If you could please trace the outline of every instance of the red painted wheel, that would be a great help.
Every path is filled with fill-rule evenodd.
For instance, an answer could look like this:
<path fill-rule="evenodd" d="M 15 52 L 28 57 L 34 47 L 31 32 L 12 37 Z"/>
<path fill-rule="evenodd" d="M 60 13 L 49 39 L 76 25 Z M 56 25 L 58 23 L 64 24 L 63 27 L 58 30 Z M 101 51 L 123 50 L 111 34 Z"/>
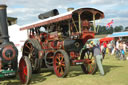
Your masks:
<path fill-rule="evenodd" d="M 28 84 L 30 82 L 32 73 L 32 67 L 31 69 L 30 59 L 29 61 L 28 57 L 24 56 L 25 57 L 22 57 L 19 63 L 19 75 L 21 82 L 21 83 L 26 84 Z"/>
<path fill-rule="evenodd" d="M 96 59 L 93 55 L 93 51 L 90 49 L 86 49 L 88 50 L 83 50 L 82 54 L 81 55 L 81 59 L 86 59 L 86 63 L 85 61 L 84 64 L 81 65 L 81 67 L 84 73 L 87 74 L 95 74 L 98 69 L 97 62 L 96 64 Z"/>
<path fill-rule="evenodd" d="M 56 76 L 61 77 L 66 77 L 69 71 L 70 64 L 69 59 L 69 57 L 67 53 L 63 50 L 59 50 L 55 52 L 53 63 L 54 71 L 56 75 Z"/>
<path fill-rule="evenodd" d="M 30 60 L 32 67 L 32 71 L 33 73 L 37 73 L 40 72 L 42 62 L 42 58 L 39 58 L 38 54 L 40 49 L 41 49 L 37 41 L 33 39 L 26 41 L 25 45 L 24 43 L 23 52 L 23 56 L 28 56 L 28 57 Z"/>

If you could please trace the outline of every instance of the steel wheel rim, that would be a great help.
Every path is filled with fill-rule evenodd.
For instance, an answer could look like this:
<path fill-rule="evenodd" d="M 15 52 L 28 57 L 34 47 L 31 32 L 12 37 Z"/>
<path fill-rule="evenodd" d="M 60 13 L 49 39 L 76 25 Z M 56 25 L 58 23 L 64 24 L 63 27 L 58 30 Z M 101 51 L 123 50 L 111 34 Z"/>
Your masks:
<path fill-rule="evenodd" d="M 56 53 L 54 60 L 54 69 L 57 76 L 60 77 L 64 74 L 66 65 L 65 64 L 64 55 L 62 53 L 58 52 L 59 53 Z"/>

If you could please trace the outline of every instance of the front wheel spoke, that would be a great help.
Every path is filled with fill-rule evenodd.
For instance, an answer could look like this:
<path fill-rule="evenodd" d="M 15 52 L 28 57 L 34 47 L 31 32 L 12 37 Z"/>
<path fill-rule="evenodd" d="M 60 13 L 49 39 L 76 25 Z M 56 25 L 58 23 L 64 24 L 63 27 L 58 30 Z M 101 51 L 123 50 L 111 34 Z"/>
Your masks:
<path fill-rule="evenodd" d="M 63 74 L 64 73 L 63 68 L 64 67 L 60 67 L 61 69 L 60 73 Z"/>
<path fill-rule="evenodd" d="M 61 61 L 60 60 L 60 59 L 57 55 L 57 60 Z"/>
<path fill-rule="evenodd" d="M 61 66 L 56 66 L 57 69 L 61 68 L 59 67 Z"/>
<path fill-rule="evenodd" d="M 90 63 L 89 67 L 89 71 L 91 74 L 92 70 L 92 65 Z"/>
<path fill-rule="evenodd" d="M 60 61 L 62 61 L 60 62 L 64 61 L 64 57 L 62 57 Z"/>
<path fill-rule="evenodd" d="M 59 62 L 56 62 L 56 65 L 59 65 Z"/>
<path fill-rule="evenodd" d="M 95 59 L 90 60 L 92 61 L 92 64 L 95 64 Z"/>
<path fill-rule="evenodd" d="M 60 68 L 59 66 L 57 69 L 57 72 L 59 72 Z"/>
<path fill-rule="evenodd" d="M 64 63 L 62 64 L 60 65 L 64 67 L 65 67 L 65 63 Z"/>
<path fill-rule="evenodd" d="M 60 65 L 65 66 L 65 62 L 64 61 L 60 63 L 62 64 Z"/>

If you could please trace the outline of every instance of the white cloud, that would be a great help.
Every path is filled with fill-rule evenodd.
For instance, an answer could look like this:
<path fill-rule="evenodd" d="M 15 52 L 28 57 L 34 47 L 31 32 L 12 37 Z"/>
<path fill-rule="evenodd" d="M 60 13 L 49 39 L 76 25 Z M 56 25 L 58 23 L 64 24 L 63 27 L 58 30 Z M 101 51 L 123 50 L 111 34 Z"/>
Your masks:
<path fill-rule="evenodd" d="M 128 18 L 128 0 L 44 0 L 46 1 L 42 0 L 16 0 L 10 1 L 12 0 L 6 0 L 6 2 L 8 6 L 8 15 L 10 16 L 14 16 L 18 17 L 18 23 L 22 25 L 24 24 L 31 23 L 37 20 L 38 20 L 38 16 L 39 14 L 55 8 L 60 9 L 61 11 L 62 13 L 62 11 L 66 12 L 65 10 L 70 6 L 72 6 L 76 8 L 85 7 L 91 7 L 96 8 L 104 12 L 105 13 L 105 17 L 104 21 L 102 20 L 103 21 L 102 23 L 104 24 L 108 22 L 112 19 L 116 20 L 115 25 L 121 24 L 125 26 L 128 21 L 127 16 Z M 123 7 L 125 8 L 120 8 Z M 123 21 L 125 20 L 126 22 Z"/>

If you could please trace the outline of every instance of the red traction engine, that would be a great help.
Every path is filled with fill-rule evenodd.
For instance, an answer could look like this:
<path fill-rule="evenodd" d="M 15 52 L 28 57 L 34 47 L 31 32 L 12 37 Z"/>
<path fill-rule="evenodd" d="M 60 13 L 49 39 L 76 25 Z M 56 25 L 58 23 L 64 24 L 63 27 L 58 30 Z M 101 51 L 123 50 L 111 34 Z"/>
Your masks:
<path fill-rule="evenodd" d="M 4 5 L 0 5 L 0 28 L 1 32 L 0 39 L 1 43 L 0 44 L 0 78 L 12 78 L 16 77 L 17 71 L 19 74 L 19 78 L 20 76 L 21 83 L 26 84 L 28 84 L 30 82 L 31 74 L 31 65 L 29 60 L 28 57 L 22 57 L 19 63 L 19 67 L 18 64 L 18 51 L 14 44 L 14 43 L 9 41 L 8 29 L 7 24 L 7 20 L 6 7 L 8 6 Z"/>
<path fill-rule="evenodd" d="M 95 59 L 95 58 L 93 55 L 93 51 L 89 51 L 88 47 L 87 49 L 86 46 L 86 41 L 91 38 L 94 38 L 94 32 L 90 31 L 90 24 L 91 22 L 95 22 L 95 20 L 104 18 L 104 13 L 96 9 L 92 8 L 79 8 L 81 9 L 74 10 L 70 12 L 61 15 L 57 15 L 58 14 L 57 10 L 53 10 L 49 12 L 42 14 L 39 15 L 39 18 L 44 20 L 41 20 L 32 24 L 26 25 L 20 28 L 22 29 L 19 30 L 28 30 L 29 39 L 25 42 L 23 49 L 23 56 L 28 56 L 30 60 L 32 65 L 32 69 L 34 73 L 35 73 L 39 72 L 41 67 L 45 67 L 49 68 L 54 69 L 55 74 L 59 77 L 64 77 L 68 74 L 70 66 L 77 65 L 81 65 L 81 67 L 84 73 L 87 74 L 94 74 L 97 70 L 97 65 Z M 52 17 L 48 17 L 51 15 Z M 57 16 L 53 16 L 54 15 L 56 15 Z"/>

